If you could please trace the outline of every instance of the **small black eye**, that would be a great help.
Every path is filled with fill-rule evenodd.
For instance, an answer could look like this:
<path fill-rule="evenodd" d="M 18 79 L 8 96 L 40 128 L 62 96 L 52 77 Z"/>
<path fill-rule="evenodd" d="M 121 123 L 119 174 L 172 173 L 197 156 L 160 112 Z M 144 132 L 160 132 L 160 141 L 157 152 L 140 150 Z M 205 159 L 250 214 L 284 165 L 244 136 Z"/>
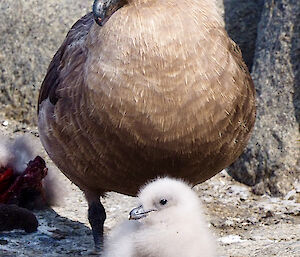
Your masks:
<path fill-rule="evenodd" d="M 165 199 L 161 199 L 160 202 L 161 205 L 163 205 L 167 204 L 168 201 Z"/>

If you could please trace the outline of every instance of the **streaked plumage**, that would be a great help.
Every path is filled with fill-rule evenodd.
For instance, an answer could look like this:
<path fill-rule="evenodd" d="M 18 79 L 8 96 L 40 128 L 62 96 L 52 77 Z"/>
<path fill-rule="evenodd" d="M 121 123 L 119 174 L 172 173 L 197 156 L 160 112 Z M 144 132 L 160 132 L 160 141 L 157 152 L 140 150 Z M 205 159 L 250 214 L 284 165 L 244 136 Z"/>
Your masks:
<path fill-rule="evenodd" d="M 88 14 L 76 23 L 68 34 L 66 39 L 52 60 L 41 88 L 39 100 L 39 129 L 42 142 L 50 157 L 69 179 L 79 186 L 86 193 L 89 204 L 107 191 L 114 191 L 135 196 L 139 187 L 147 181 L 160 175 L 166 175 L 183 178 L 194 185 L 208 179 L 230 164 L 240 155 L 248 140 L 255 118 L 254 87 L 247 68 L 244 63 L 239 49 L 228 36 L 213 1 L 199 0 L 130 0 L 110 17 L 103 27 L 98 26 L 93 19 L 92 14 Z"/>

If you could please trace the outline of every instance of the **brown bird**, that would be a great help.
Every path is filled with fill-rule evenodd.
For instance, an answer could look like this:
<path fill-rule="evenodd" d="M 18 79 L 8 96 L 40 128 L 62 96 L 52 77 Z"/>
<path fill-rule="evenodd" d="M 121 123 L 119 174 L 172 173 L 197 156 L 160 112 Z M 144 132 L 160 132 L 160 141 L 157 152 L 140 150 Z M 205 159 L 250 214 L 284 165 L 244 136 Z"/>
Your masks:
<path fill-rule="evenodd" d="M 41 88 L 39 99 L 38 123 L 41 140 L 50 157 L 63 173 L 85 193 L 89 206 L 88 216 L 91 225 L 96 246 L 101 247 L 103 236 L 103 225 L 106 215 L 99 198 L 107 191 L 113 191 L 129 195 L 135 195 L 141 185 L 153 178 L 166 175 L 183 179 L 193 185 L 205 181 L 229 165 L 240 155 L 248 140 L 255 118 L 254 86 L 239 49 L 229 37 L 224 29 L 222 19 L 218 13 L 214 1 L 200 0 L 95 0 L 93 12 L 83 17 L 72 27 L 63 43 L 51 62 Z"/>

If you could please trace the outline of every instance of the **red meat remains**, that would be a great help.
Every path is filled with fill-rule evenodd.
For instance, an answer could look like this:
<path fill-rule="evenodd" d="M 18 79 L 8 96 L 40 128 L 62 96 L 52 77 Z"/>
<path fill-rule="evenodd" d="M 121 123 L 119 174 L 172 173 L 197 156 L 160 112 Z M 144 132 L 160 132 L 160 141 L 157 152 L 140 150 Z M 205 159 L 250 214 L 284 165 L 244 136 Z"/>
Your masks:
<path fill-rule="evenodd" d="M 42 180 L 47 174 L 47 170 L 45 162 L 39 155 L 35 159 L 29 162 L 25 171 L 21 174 L 16 174 L 11 167 L 0 167 L 0 203 L 4 203 L 9 204 L 13 203 L 23 207 L 27 207 L 26 205 L 34 198 L 38 196 L 44 199 L 43 195 L 42 184 Z"/>

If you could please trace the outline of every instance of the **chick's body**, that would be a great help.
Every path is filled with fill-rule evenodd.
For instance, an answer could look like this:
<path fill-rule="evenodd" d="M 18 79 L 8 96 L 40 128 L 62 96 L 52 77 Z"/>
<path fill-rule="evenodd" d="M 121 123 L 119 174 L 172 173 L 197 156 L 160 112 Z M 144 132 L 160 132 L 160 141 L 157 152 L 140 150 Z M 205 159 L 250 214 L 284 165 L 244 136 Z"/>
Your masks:
<path fill-rule="evenodd" d="M 115 256 L 128 257 L 214 257 L 216 253 L 215 241 L 209 231 L 202 213 L 202 208 L 199 200 L 197 196 L 187 185 L 182 182 L 167 178 L 163 178 L 152 182 L 146 186 L 146 191 L 142 190 L 139 196 L 140 202 L 145 210 L 154 210 L 138 221 L 126 221 L 112 231 L 106 242 L 104 250 L 103 257 L 111 257 Z M 168 201 L 165 206 L 157 207 L 161 198 Z"/>
<path fill-rule="evenodd" d="M 192 210 L 199 215 L 197 216 L 188 212 L 184 217 L 179 217 L 175 215 L 168 221 L 160 221 L 155 224 L 143 226 L 141 226 L 138 232 L 133 237 L 135 241 L 134 244 L 134 248 L 136 251 L 135 257 L 175 257 L 179 256 L 192 257 L 210 257 L 215 256 L 215 250 L 212 243 L 212 237 L 208 232 L 207 225 L 201 219 L 201 212 L 198 210 Z"/>

